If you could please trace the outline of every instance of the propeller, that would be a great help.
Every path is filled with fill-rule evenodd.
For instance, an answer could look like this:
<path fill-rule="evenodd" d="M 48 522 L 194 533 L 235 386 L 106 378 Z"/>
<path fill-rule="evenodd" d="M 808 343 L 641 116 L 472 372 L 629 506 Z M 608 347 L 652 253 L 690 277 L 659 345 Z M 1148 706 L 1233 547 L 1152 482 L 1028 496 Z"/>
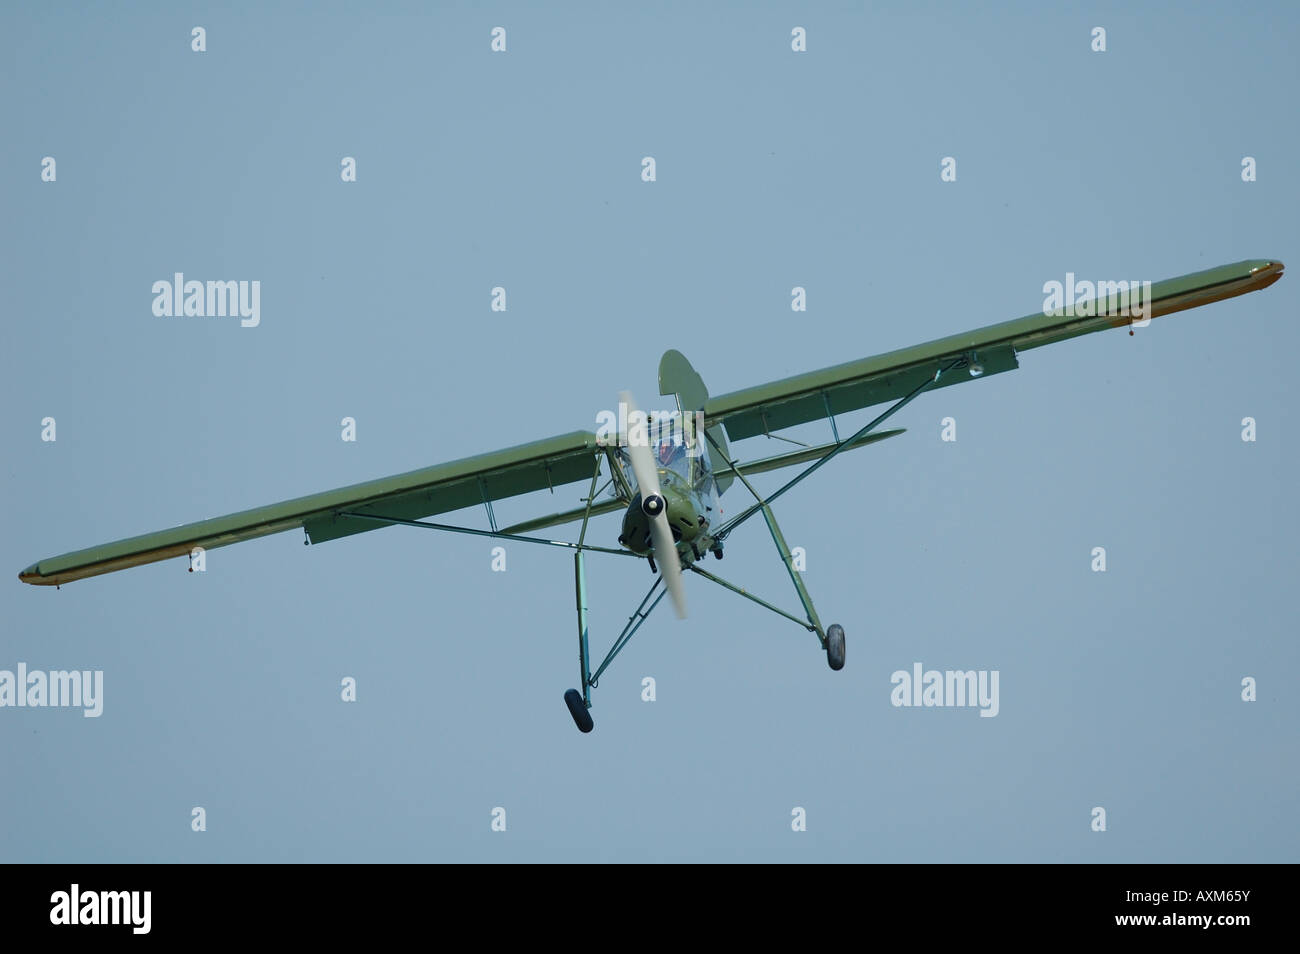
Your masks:
<path fill-rule="evenodd" d="M 678 618 L 686 618 L 686 603 L 679 556 L 670 530 L 666 502 L 659 485 L 657 469 L 649 445 L 647 418 L 647 424 L 638 441 L 628 434 L 627 449 L 642 500 L 642 510 L 650 522 L 652 549 Z M 628 420 L 638 410 L 631 394 L 623 390 L 620 397 L 628 409 Z"/>

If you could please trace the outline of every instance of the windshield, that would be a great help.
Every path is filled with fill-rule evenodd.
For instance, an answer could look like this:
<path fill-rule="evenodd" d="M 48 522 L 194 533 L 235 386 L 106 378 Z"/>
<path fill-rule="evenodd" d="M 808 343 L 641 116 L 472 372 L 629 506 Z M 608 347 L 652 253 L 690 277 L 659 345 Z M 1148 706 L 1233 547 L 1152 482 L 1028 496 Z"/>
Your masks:
<path fill-rule="evenodd" d="M 668 440 L 658 442 L 655 452 L 656 467 L 662 472 L 669 469 L 685 480 L 688 484 L 692 482 L 691 458 L 687 454 L 686 447 L 681 443 Z"/>
<path fill-rule="evenodd" d="M 689 454 L 684 444 L 665 440 L 652 445 L 652 457 L 661 480 L 668 474 L 672 474 L 679 478 L 688 486 L 692 486 L 700 475 L 702 468 L 694 464 L 702 458 L 693 457 Z M 618 456 L 625 475 L 630 483 L 635 486 L 636 482 L 627 447 L 619 447 Z"/>

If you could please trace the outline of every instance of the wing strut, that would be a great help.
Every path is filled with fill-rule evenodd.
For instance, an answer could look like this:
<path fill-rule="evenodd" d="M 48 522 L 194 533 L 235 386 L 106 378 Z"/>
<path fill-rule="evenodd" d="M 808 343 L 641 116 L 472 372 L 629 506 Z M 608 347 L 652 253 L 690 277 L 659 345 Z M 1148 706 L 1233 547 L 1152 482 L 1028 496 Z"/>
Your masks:
<path fill-rule="evenodd" d="M 593 688 L 598 687 L 598 680 L 619 653 L 624 648 L 641 625 L 667 593 L 666 589 L 658 593 L 657 597 L 651 602 L 651 598 L 664 583 L 662 575 L 656 575 L 654 582 L 634 613 L 629 618 L 628 622 L 601 664 L 588 680 L 588 685 Z"/>
<path fill-rule="evenodd" d="M 776 499 L 807 477 L 842 451 L 866 435 L 922 393 L 936 384 L 944 374 L 955 369 L 968 366 L 970 362 L 969 356 L 962 355 L 936 371 L 933 377 L 926 380 L 846 440 L 839 441 L 830 451 L 766 498 L 758 498 L 757 502 L 723 525 L 714 536 L 716 541 L 722 541 L 738 526 L 757 513 L 761 512 Z M 736 462 L 731 462 L 734 470 Z"/>
<path fill-rule="evenodd" d="M 561 547 L 570 549 L 606 553 L 643 559 L 643 557 L 629 551 L 563 541 L 552 540 L 524 535 L 472 528 L 349 511 L 337 513 L 339 517 L 353 518 L 373 521 L 385 524 L 410 526 L 539 544 Z"/>
<path fill-rule="evenodd" d="M 690 569 L 714 582 L 770 609 L 779 614 L 796 622 L 816 635 L 824 649 L 827 645 L 827 636 L 791 552 L 767 500 L 762 497 L 733 460 L 729 465 L 738 478 L 755 498 L 756 506 L 762 514 L 807 616 L 806 620 L 801 620 L 744 590 L 692 564 Z M 830 453 L 841 448 L 837 445 Z M 717 549 L 714 553 L 720 555 L 721 551 Z"/>

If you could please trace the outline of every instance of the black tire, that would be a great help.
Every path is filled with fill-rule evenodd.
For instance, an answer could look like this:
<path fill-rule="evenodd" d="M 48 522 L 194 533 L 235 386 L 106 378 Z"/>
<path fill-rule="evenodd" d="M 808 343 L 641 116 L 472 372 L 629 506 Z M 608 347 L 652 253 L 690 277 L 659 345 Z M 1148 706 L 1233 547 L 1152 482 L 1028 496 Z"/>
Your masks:
<path fill-rule="evenodd" d="M 594 722 L 580 692 L 575 689 L 568 689 L 564 695 L 565 702 L 578 729 L 584 733 L 590 733 L 594 727 Z"/>
<path fill-rule="evenodd" d="M 846 648 L 844 629 L 838 624 L 832 624 L 826 631 L 827 642 L 826 647 L 828 664 L 832 670 L 837 671 L 844 669 Z"/>

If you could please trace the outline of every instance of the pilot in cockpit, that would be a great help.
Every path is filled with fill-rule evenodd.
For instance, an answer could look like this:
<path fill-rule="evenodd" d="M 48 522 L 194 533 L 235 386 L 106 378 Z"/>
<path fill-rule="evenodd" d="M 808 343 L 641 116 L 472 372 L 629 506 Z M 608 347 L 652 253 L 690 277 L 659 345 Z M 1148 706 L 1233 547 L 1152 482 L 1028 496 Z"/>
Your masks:
<path fill-rule="evenodd" d="M 682 471 L 682 461 L 685 455 L 685 444 L 668 439 L 660 442 L 657 452 L 658 462 L 660 467 L 678 472 Z"/>

